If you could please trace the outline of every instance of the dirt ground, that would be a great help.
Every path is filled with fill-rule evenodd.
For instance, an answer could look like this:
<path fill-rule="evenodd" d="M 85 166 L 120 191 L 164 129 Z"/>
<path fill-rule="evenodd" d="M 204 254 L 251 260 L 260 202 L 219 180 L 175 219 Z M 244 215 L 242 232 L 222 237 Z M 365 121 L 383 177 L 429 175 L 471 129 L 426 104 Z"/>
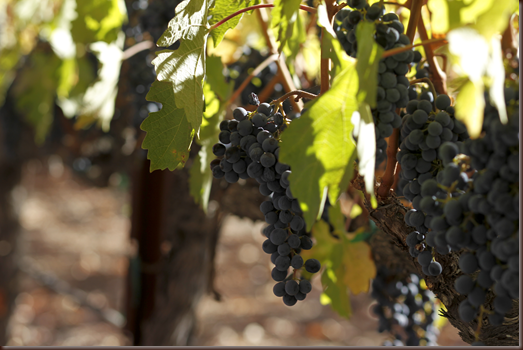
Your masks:
<path fill-rule="evenodd" d="M 18 241 L 19 263 L 22 269 L 15 311 L 10 321 L 8 346 L 108 346 L 131 345 L 128 336 L 119 329 L 125 320 L 122 314 L 124 302 L 124 283 L 130 254 L 133 250 L 128 238 L 130 227 L 130 210 L 128 190 L 121 184 L 121 177 L 116 174 L 111 179 L 112 187 L 103 189 L 90 187 L 80 181 L 54 159 L 51 169 L 46 162 L 32 161 L 25 166 L 22 184 L 12 193 L 20 215 L 22 230 Z M 282 346 L 380 346 L 388 336 L 377 332 L 377 319 L 368 312 L 373 301 L 367 293 L 350 297 L 354 315 L 348 320 L 341 318 L 333 310 L 319 303 L 320 285 L 316 279 L 313 290 L 305 300 L 292 307 L 288 307 L 272 294 L 271 265 L 269 258 L 261 249 L 263 223 L 229 216 L 224 224 L 217 249 L 217 271 L 216 288 L 223 298 L 219 303 L 209 296 L 204 298 L 197 307 L 199 322 L 192 345 L 207 346 L 233 346 L 237 345 Z M 438 341 L 438 345 L 451 346 L 466 345 L 448 323 L 442 328 Z"/>

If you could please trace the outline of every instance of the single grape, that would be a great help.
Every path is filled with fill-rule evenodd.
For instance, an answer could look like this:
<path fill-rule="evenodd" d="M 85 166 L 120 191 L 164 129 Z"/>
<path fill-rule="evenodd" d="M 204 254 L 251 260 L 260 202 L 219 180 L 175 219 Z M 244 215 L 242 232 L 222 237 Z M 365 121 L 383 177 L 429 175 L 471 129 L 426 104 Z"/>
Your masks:
<path fill-rule="evenodd" d="M 306 270 L 311 273 L 315 273 L 319 271 L 321 267 L 321 265 L 319 261 L 315 259 L 308 259 L 305 263 L 304 265 Z"/>

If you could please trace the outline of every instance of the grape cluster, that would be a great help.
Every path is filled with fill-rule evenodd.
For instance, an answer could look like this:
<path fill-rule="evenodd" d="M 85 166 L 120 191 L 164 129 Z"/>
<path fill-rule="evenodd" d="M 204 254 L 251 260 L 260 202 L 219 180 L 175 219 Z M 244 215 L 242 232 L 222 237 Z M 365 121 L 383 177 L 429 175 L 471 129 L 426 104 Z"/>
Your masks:
<path fill-rule="evenodd" d="M 399 279 L 395 273 L 391 273 L 386 267 L 380 266 L 372 283 L 372 289 L 371 296 L 377 301 L 372 310 L 379 318 L 378 332 L 388 331 L 396 338 L 392 341 L 388 340 L 382 345 L 389 346 L 435 346 L 438 331 L 433 324 L 436 314 L 434 302 L 435 298 L 434 294 L 420 284 L 420 277 L 413 273 L 407 279 Z"/>
<path fill-rule="evenodd" d="M 302 249 L 307 250 L 312 248 L 313 243 L 305 228 L 305 223 L 298 200 L 292 195 L 289 184 L 290 166 L 279 162 L 279 135 L 286 127 L 289 120 L 267 103 L 261 103 L 255 111 L 250 113 L 240 106 L 233 111 L 234 120 L 225 120 L 220 123 L 219 143 L 213 145 L 213 152 L 218 158 L 210 162 L 214 178 L 223 178 L 231 184 L 241 179 L 254 178 L 259 184 L 259 193 L 270 198 L 260 204 L 260 208 L 269 226 L 265 227 L 262 232 L 267 237 L 262 246 L 264 252 L 271 255 L 271 260 L 275 265 L 271 273 L 272 278 L 277 282 L 273 290 L 275 295 L 282 298 L 285 305 L 292 306 L 299 300 L 303 300 L 312 289 L 310 281 L 297 276 L 299 270 L 303 268 L 310 273 L 317 273 L 321 267 L 319 261 L 315 259 L 304 261 L 300 254 Z M 289 274 L 288 271 L 292 266 L 293 272 Z M 294 117 L 300 117 L 295 113 Z"/>
<path fill-rule="evenodd" d="M 482 134 L 480 138 L 465 141 L 459 148 L 452 144 L 444 144 L 440 149 L 440 156 L 445 166 L 443 171 L 444 175 L 429 184 L 424 183 L 421 190 L 430 192 L 433 200 L 431 206 L 440 206 L 443 212 L 432 219 L 431 223 L 436 243 L 447 244 L 453 251 L 464 247 L 467 251 L 459 257 L 459 267 L 464 274 L 456 279 L 455 288 L 457 292 L 468 297 L 459 305 L 459 315 L 463 321 L 469 322 L 478 316 L 481 307 L 486 301 L 489 290 L 493 291 L 496 297 L 493 302 L 494 310 L 489 312 L 489 322 L 493 325 L 501 325 L 507 312 L 512 308 L 512 299 L 519 299 L 519 116 L 518 109 L 519 105 L 517 89 L 509 88 L 505 90 L 507 108 L 510 112 L 508 124 L 502 125 L 495 107 L 488 103 L 485 108 Z M 469 180 L 466 172 L 474 172 Z M 460 153 L 469 157 L 455 157 Z"/>
<path fill-rule="evenodd" d="M 451 216 L 455 213 L 447 213 L 436 199 L 441 200 L 446 199 L 446 194 L 434 191 L 434 185 L 437 189 L 437 179 L 443 180 L 450 176 L 448 169 L 443 170 L 442 160 L 438 153 L 442 144 L 446 142 L 456 148 L 458 144 L 469 138 L 465 125 L 454 118 L 454 108 L 449 97 L 443 94 L 438 96 L 434 102 L 432 93 L 425 92 L 417 99 L 409 101 L 406 110 L 407 114 L 403 116 L 400 138 L 400 150 L 397 154 L 397 160 L 401 166 L 399 186 L 404 197 L 412 202 L 413 209 L 409 210 L 405 216 L 405 223 L 417 229 L 408 235 L 406 240 L 411 256 L 416 257 L 426 275 L 435 276 L 439 275 L 442 270 L 441 264 L 433 260 L 433 247 L 439 254 L 446 254 L 450 251 L 449 244 L 438 239 L 441 215 Z M 466 180 L 460 176 L 461 181 L 456 185 L 461 188 L 466 184 Z"/>
<path fill-rule="evenodd" d="M 377 106 L 372 112 L 376 128 L 376 166 L 386 159 L 386 153 L 387 143 L 384 138 L 391 136 L 394 128 L 401 127 L 401 118 L 396 112 L 396 108 L 404 108 L 409 100 L 408 95 L 409 80 L 404 76 L 410 71 L 410 65 L 416 58 L 419 63 L 421 56 L 414 51 L 409 50 L 383 59 L 379 62 L 378 73 Z M 379 3 L 375 3 L 371 6 L 364 0 L 352 0 L 347 4 L 354 9 L 352 10 L 345 7 L 336 14 L 336 19 L 334 26 L 338 39 L 348 55 L 356 57 L 358 44 L 356 40 L 357 24 L 364 20 L 375 23 L 376 31 L 374 37 L 377 43 L 385 49 L 401 48 L 410 44 L 410 40 L 404 33 L 404 27 L 395 13 L 385 13 L 385 7 Z"/>

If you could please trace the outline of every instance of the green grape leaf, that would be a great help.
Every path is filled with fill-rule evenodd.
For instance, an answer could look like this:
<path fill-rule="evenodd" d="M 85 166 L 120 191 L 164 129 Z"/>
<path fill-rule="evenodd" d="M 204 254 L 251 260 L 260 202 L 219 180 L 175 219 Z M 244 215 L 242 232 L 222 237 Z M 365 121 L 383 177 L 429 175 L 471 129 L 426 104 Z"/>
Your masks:
<path fill-rule="evenodd" d="M 228 83 L 227 83 L 223 74 L 223 65 L 220 57 L 216 56 L 208 56 L 206 62 L 206 81 L 210 84 L 210 88 L 222 102 L 227 101 L 227 100 L 232 92 L 234 86 L 234 82 L 232 80 Z M 205 99 L 207 96 L 204 91 Z"/>
<path fill-rule="evenodd" d="M 211 26 L 217 23 L 232 14 L 249 6 L 255 5 L 261 2 L 258 0 L 216 0 L 213 8 L 210 9 L 209 14 L 212 18 L 208 21 Z M 216 47 L 222 40 L 227 31 L 236 27 L 243 16 L 243 14 L 234 17 L 217 27 L 211 31 L 211 36 L 213 40 L 214 47 Z"/>
<path fill-rule="evenodd" d="M 212 184 L 212 173 L 209 164 L 213 157 L 212 148 L 218 138 L 219 131 L 218 124 L 223 119 L 225 112 L 225 105 L 232 93 L 234 82 L 226 83 L 223 73 L 223 65 L 220 57 L 214 56 L 209 56 L 206 62 L 207 66 L 207 72 L 206 81 L 204 85 L 205 108 L 201 128 L 200 137 L 197 141 L 201 147 L 199 152 L 190 170 L 190 176 L 189 180 L 190 188 L 190 193 L 195 200 L 195 202 L 200 204 L 205 212 L 207 212 L 209 197 Z"/>
<path fill-rule="evenodd" d="M 147 133 L 142 144 L 142 149 L 148 149 L 148 153 L 147 157 L 151 162 L 150 171 L 158 169 L 162 170 L 166 168 L 172 171 L 178 167 L 183 167 L 189 156 L 189 151 L 195 131 L 189 123 L 186 117 L 183 109 L 179 109 L 176 105 L 176 98 L 171 84 L 167 82 L 155 81 L 146 97 L 147 100 L 162 103 L 162 109 L 157 112 L 149 113 L 149 116 L 141 123 L 141 129 Z"/>
<path fill-rule="evenodd" d="M 294 59 L 297 55 L 306 40 L 307 36 L 306 29 L 303 21 L 303 17 L 299 13 L 293 27 L 292 36 L 286 41 L 286 45 L 283 47 L 283 51 L 286 57 L 290 59 Z M 290 66 L 293 68 L 292 63 Z"/>
<path fill-rule="evenodd" d="M 110 127 L 110 123 L 114 115 L 115 107 L 115 102 L 118 90 L 118 84 L 120 77 L 120 71 L 122 60 L 122 49 L 124 41 L 124 36 L 122 32 L 118 40 L 108 44 L 102 41 L 91 44 L 91 49 L 96 55 L 101 64 L 98 74 L 98 78 L 84 93 L 78 119 L 75 125 L 76 128 L 81 128 L 89 125 L 93 122 L 97 122 L 101 126 L 104 131 L 108 131 Z"/>
<path fill-rule="evenodd" d="M 63 62 L 53 53 L 35 52 L 30 55 L 28 59 L 30 63 L 27 67 L 19 72 L 13 87 L 13 92 L 15 99 L 15 108 L 21 113 L 25 115 L 29 123 L 34 126 L 36 143 L 42 144 L 45 140 L 53 121 L 53 108 L 56 91 L 58 85 L 59 75 L 58 71 Z"/>
<path fill-rule="evenodd" d="M 338 201 L 333 205 L 331 205 L 328 209 L 328 211 L 329 223 L 334 227 L 335 231 L 344 232 L 345 232 L 345 218 L 341 210 L 341 206 L 339 201 Z"/>
<path fill-rule="evenodd" d="M 271 12 L 272 18 L 271 24 L 272 28 L 277 28 L 277 33 L 276 38 L 279 43 L 278 51 L 280 52 L 284 51 L 284 48 L 288 48 L 286 53 L 288 57 L 292 57 L 296 55 L 299 49 L 301 43 L 303 43 L 305 39 L 305 33 L 299 12 L 301 0 L 274 0 L 274 7 Z"/>
<path fill-rule="evenodd" d="M 325 194 L 327 190 L 331 202 L 335 202 L 340 191 L 340 186 L 347 169 L 347 165 L 355 151 L 355 146 L 351 135 L 353 127 L 351 117 L 357 106 L 356 94 L 358 90 L 357 75 L 354 65 L 350 65 L 335 78 L 331 89 L 315 100 L 310 102 L 306 106 L 307 110 L 300 118 L 293 121 L 281 136 L 280 161 L 290 165 L 292 170 L 289 180 L 293 195 L 299 200 L 308 231 L 320 214 L 320 210 L 326 198 Z"/>
<path fill-rule="evenodd" d="M 157 57 L 153 60 L 158 80 L 164 82 L 169 82 L 173 91 L 177 109 L 183 109 L 186 117 L 192 128 L 199 134 L 204 104 L 203 97 L 203 80 L 205 73 L 205 61 L 206 57 L 205 48 L 208 31 L 207 18 L 208 14 L 209 0 L 185 0 L 178 5 L 176 15 L 169 23 L 169 27 L 158 41 L 158 46 L 169 47 L 178 40 L 182 38 L 180 46 L 177 50 L 165 50 L 157 52 Z"/>
<path fill-rule="evenodd" d="M 2 48 L 0 51 L 0 105 L 3 105 L 5 99 L 5 95 L 9 87 L 14 79 L 16 75 L 15 67 L 20 61 L 21 53 L 18 48 Z"/>
<path fill-rule="evenodd" d="M 356 69 L 360 83 L 357 97 L 359 102 L 365 102 L 372 108 L 376 108 L 377 92 L 378 70 L 380 60 L 383 53 L 383 48 L 376 43 L 373 37 L 374 36 L 375 24 L 364 21 L 358 25 L 356 34 L 358 45 Z M 373 122 L 371 115 L 370 122 Z"/>
<path fill-rule="evenodd" d="M 330 304 L 333 310 L 337 312 L 340 316 L 348 319 L 352 313 L 350 302 L 350 295 L 344 281 L 334 269 L 331 264 L 328 264 L 321 277 L 322 285 L 324 290 L 320 298 L 320 302 L 325 305 Z M 338 246 L 333 249 L 333 255 L 340 258 L 343 252 L 340 246 Z"/>
<path fill-rule="evenodd" d="M 206 108 L 203 116 L 203 120 L 201 128 L 200 139 L 196 141 L 202 146 L 190 169 L 189 178 L 190 193 L 194 198 L 196 203 L 200 204 L 205 212 L 207 212 L 209 197 L 212 184 L 212 172 L 209 165 L 213 157 L 212 148 L 218 138 L 219 131 L 218 124 L 223 118 L 225 113 L 224 104 L 217 97 L 216 91 L 208 81 L 204 85 L 204 92 Z M 223 98 L 227 101 L 228 94 Z"/>
<path fill-rule="evenodd" d="M 126 23 L 127 17 L 125 6 L 121 0 L 92 0 L 88 1 L 76 0 L 76 11 L 77 15 L 76 19 L 71 22 L 71 32 L 74 42 L 87 44 L 95 42 L 102 41 L 109 43 L 116 41 L 118 36 L 121 31 L 122 24 Z"/>

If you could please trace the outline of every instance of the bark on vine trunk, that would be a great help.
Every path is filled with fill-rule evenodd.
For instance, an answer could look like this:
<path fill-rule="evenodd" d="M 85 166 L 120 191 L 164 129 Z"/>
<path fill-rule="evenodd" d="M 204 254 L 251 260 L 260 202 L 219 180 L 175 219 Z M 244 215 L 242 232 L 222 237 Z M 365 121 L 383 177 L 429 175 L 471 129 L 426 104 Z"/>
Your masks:
<path fill-rule="evenodd" d="M 135 337 L 134 345 L 161 346 L 181 346 L 190 344 L 193 331 L 196 325 L 195 308 L 203 295 L 210 293 L 219 299 L 219 294 L 213 289 L 215 250 L 225 211 L 259 220 L 262 216 L 257 205 L 261 199 L 258 189 L 252 182 L 247 182 L 242 185 L 229 185 L 215 180 L 211 197 L 213 201 L 207 215 L 195 202 L 189 193 L 188 169 L 148 173 L 148 165 L 146 171 L 142 171 L 140 185 L 148 194 L 145 198 L 138 195 L 133 196 L 138 200 L 150 201 L 133 207 L 154 205 L 164 209 L 158 218 L 164 217 L 163 223 L 156 223 L 161 226 L 162 246 L 171 248 L 163 251 L 157 262 L 142 263 L 141 280 L 142 287 L 140 305 L 142 309 L 138 312 L 135 320 L 129 319 L 128 329 L 134 321 L 137 326 L 133 332 Z M 140 230 L 145 230 L 151 222 L 138 220 L 134 221 Z M 153 189 L 160 182 L 164 182 L 164 197 L 160 198 L 160 192 Z M 146 239 L 150 239 L 151 232 L 147 231 Z M 162 203 L 157 205 L 152 202 Z"/>
<path fill-rule="evenodd" d="M 15 163 L 0 161 L 0 195 L 0 295 L 0 345 L 5 345 L 7 342 L 7 325 L 14 308 L 14 300 L 17 294 L 16 278 L 18 273 L 18 269 L 15 262 L 16 240 L 19 228 L 18 216 L 14 210 L 11 193 L 14 186 L 20 181 L 21 173 L 21 168 L 19 163 Z"/>
<path fill-rule="evenodd" d="M 386 263 L 399 264 L 422 276 L 425 280 L 428 286 L 443 303 L 448 311 L 442 313 L 458 331 L 462 339 L 469 344 L 475 341 L 475 332 L 478 327 L 478 318 L 469 323 L 462 322 L 457 311 L 459 304 L 465 297 L 456 292 L 453 287 L 455 279 L 461 275 L 458 264 L 459 253 L 453 252 L 447 255 L 436 254 L 436 260 L 442 264 L 443 268 L 442 274 L 436 277 L 423 274 L 421 267 L 409 253 L 409 249 L 405 241 L 408 234 L 416 229 L 406 225 L 403 219 L 407 210 L 392 192 L 388 198 L 378 198 L 378 207 L 373 209 L 366 193 L 363 178 L 358 174 L 352 182 L 353 186 L 365 193 L 365 207 L 369 211 L 370 217 L 389 239 L 390 244 L 395 245 L 391 249 L 401 253 L 401 258 L 383 259 Z M 491 326 L 485 314 L 482 320 L 480 340 L 488 346 L 519 346 L 519 300 L 513 300 L 513 308 L 506 314 L 505 322 L 500 326 Z M 488 310 L 492 310 L 493 293 L 489 291 L 485 305 Z M 406 260 L 412 262 L 407 264 Z"/>

